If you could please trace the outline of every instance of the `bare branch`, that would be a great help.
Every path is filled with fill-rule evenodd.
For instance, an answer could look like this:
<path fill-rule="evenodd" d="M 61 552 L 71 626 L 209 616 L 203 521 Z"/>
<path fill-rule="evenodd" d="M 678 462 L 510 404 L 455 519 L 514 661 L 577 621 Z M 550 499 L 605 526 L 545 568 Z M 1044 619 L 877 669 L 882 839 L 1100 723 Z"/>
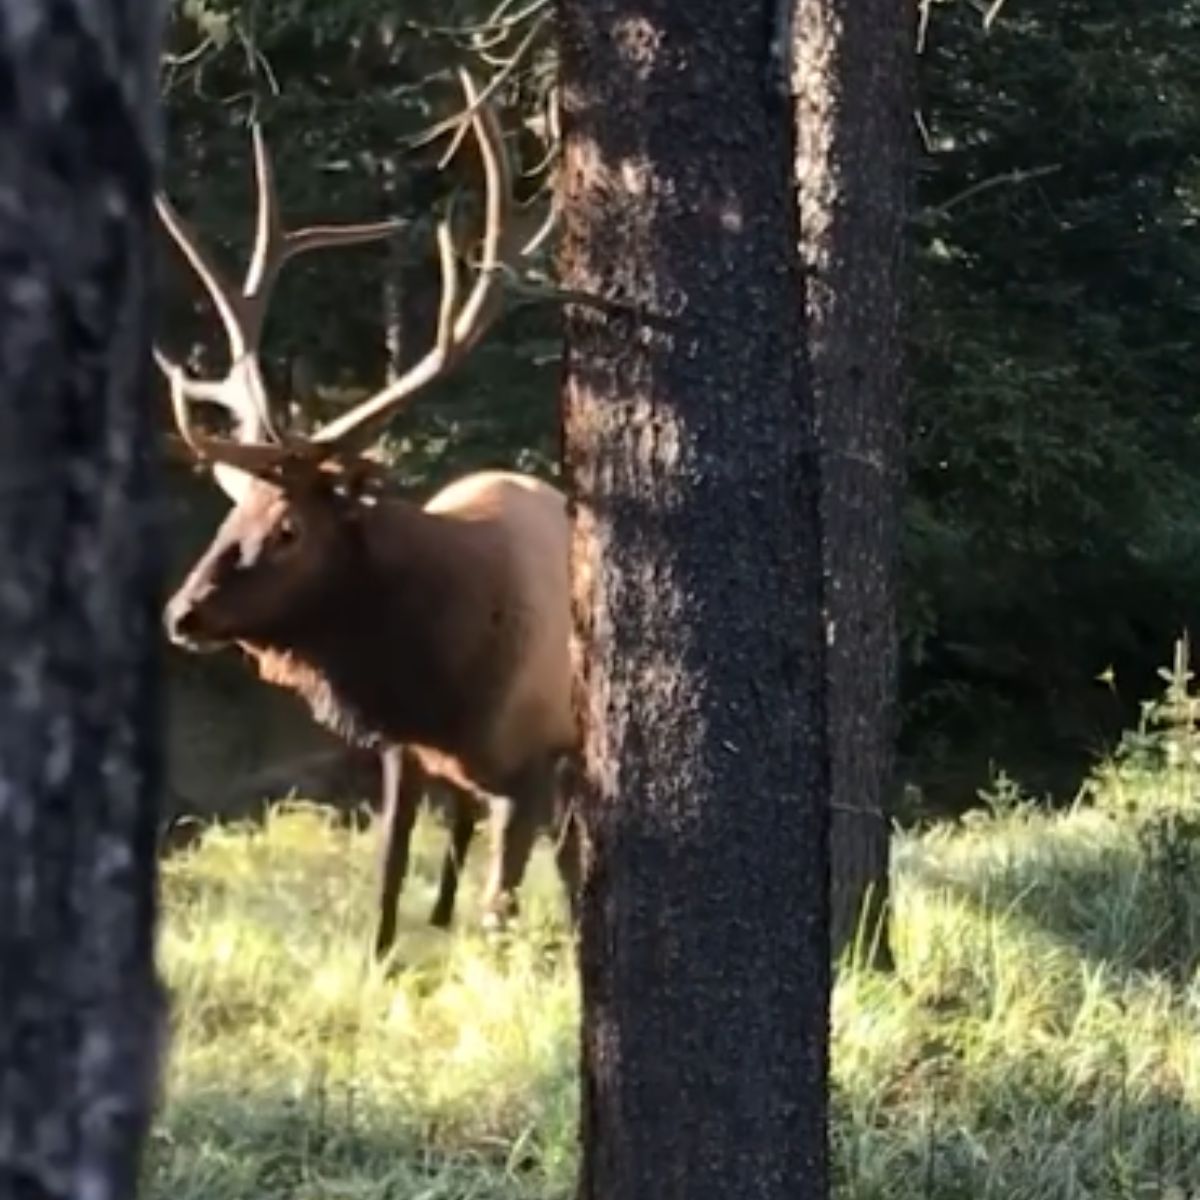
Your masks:
<path fill-rule="evenodd" d="M 161 56 L 162 63 L 171 68 L 180 68 L 188 66 L 199 60 L 208 49 L 215 43 L 212 35 L 206 35 L 195 47 L 180 54 L 174 54 L 164 51 Z"/>
<path fill-rule="evenodd" d="M 532 16 L 550 8 L 553 0 L 534 0 L 524 8 L 509 16 L 505 14 L 515 0 L 504 0 L 486 17 L 478 22 L 457 26 L 439 26 L 416 21 L 403 22 L 402 27 L 412 31 L 458 39 L 467 40 L 499 30 L 508 33 Z"/>
<path fill-rule="evenodd" d="M 939 204 L 930 207 L 923 215 L 923 219 L 943 215 L 963 203 L 987 191 L 1004 186 L 1015 186 L 1056 173 L 1062 169 L 1062 163 L 1056 163 L 1033 168 L 1017 169 L 995 175 L 971 185 Z"/>

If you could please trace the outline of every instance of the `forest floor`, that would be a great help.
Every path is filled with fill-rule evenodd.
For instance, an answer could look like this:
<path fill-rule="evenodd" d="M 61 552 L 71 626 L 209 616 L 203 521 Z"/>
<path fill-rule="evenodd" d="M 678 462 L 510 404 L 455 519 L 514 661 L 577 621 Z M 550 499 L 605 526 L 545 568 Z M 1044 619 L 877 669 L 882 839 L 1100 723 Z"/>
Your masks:
<path fill-rule="evenodd" d="M 852 1200 L 1192 1197 L 1200 1194 L 1200 782 L 1192 747 L 1167 742 L 1099 772 L 1077 804 L 1055 814 L 1036 809 L 1002 783 L 983 812 L 897 837 L 894 852 L 896 974 L 888 978 L 852 968 L 841 971 L 834 996 L 833 1129 L 837 1196 Z M 277 809 L 264 826 L 217 829 L 164 865 L 163 967 L 174 995 L 174 1042 L 165 1102 L 146 1164 L 149 1196 L 168 1200 L 545 1198 L 570 1197 L 576 1161 L 577 993 L 558 889 L 546 847 L 539 849 L 526 890 L 525 931 L 500 949 L 473 932 L 483 842 L 461 891 L 458 931 L 445 935 L 425 927 L 443 835 L 430 820 L 421 824 L 415 878 L 402 899 L 402 971 L 390 980 L 367 965 L 373 837 L 341 826 L 321 810 Z"/>

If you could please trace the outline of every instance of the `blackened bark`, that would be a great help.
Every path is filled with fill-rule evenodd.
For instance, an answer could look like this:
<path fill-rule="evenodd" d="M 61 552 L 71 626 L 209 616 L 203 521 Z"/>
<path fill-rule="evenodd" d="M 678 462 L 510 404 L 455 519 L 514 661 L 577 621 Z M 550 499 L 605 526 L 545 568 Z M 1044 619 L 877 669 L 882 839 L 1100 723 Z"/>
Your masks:
<path fill-rule="evenodd" d="M 0 0 L 0 1197 L 128 1199 L 135 1194 L 138 1156 L 153 1104 L 163 1005 L 153 965 L 155 814 L 161 780 L 158 673 L 158 566 L 153 432 L 148 399 L 148 284 L 159 4 L 134 0 Z"/>
<path fill-rule="evenodd" d="M 887 917 L 889 842 L 886 810 L 895 764 L 898 644 L 896 607 L 902 466 L 902 357 L 903 273 L 913 121 L 910 88 L 913 8 L 898 0 L 796 0 L 794 36 L 797 107 L 797 181 L 806 283 L 806 316 L 822 458 L 822 518 L 825 552 L 832 790 L 831 941 L 835 955 L 860 936 L 863 958 L 884 969 L 891 964 Z"/>
<path fill-rule="evenodd" d="M 587 870 L 582 903 L 583 1147 L 580 1193 L 584 1200 L 788 1200 L 826 1195 L 827 936 L 826 781 L 816 459 L 796 313 L 801 305 L 792 183 L 792 113 L 770 65 L 771 6 L 708 0 L 562 0 L 560 5 L 565 205 L 562 271 L 565 286 L 627 308 L 627 315 L 588 305 L 568 308 L 564 432 L 574 515 L 574 604 L 582 672 Z"/>

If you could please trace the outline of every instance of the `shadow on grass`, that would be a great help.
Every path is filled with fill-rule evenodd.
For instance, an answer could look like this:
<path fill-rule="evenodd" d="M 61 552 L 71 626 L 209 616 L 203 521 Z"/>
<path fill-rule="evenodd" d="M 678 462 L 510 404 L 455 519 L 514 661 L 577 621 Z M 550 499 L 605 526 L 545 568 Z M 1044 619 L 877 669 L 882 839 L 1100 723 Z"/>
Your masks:
<path fill-rule="evenodd" d="M 1058 1097 L 1055 1112 L 1007 1115 L 990 1110 L 982 1094 L 973 1110 L 952 1094 L 953 1076 L 949 1076 L 944 1097 L 928 1089 L 920 1106 L 873 1114 L 855 1113 L 845 1099 L 834 1094 L 832 1129 L 834 1197 L 861 1200 L 976 1200 L 985 1197 L 1063 1200 L 1067 1197 L 1124 1200 L 1145 1197 L 1157 1200 L 1190 1200 L 1200 1193 L 1200 1121 L 1194 1109 L 1170 1092 L 1157 1091 L 1133 1101 L 1118 1091 L 1082 1090 L 1074 1100 Z"/>
<path fill-rule="evenodd" d="M 568 1196 L 572 1179 L 571 1145 L 556 1105 L 565 1112 L 562 1080 L 526 1081 L 526 1093 L 546 1096 L 545 1113 L 526 1102 L 514 1116 L 520 1127 L 491 1134 L 463 1130 L 449 1117 L 442 1123 L 399 1098 L 390 1106 L 357 1097 L 352 1085 L 313 1078 L 299 1095 L 277 1090 L 232 1091 L 208 1086 L 172 1099 L 152 1136 L 146 1159 L 144 1195 L 153 1200 L 233 1198 L 384 1197 L 456 1200 L 466 1196 L 502 1198 Z"/>

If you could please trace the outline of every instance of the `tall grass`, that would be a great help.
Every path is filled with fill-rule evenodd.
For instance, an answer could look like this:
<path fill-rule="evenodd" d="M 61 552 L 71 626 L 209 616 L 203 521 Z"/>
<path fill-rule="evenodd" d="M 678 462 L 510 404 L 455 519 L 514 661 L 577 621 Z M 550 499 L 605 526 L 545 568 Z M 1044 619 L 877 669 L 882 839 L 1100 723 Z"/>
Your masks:
<path fill-rule="evenodd" d="M 1040 812 L 1006 784 L 991 797 L 991 808 L 960 822 L 897 838 L 894 854 L 895 976 L 843 969 L 834 994 L 833 1135 L 837 1195 L 848 1198 L 1127 1198 L 1200 1196 L 1200 807 L 1186 685 L 1163 702 L 1072 808 L 1056 813 Z M 175 1033 L 166 1100 L 147 1166 L 149 1195 L 162 1198 L 403 1197 L 412 1200 L 569 1196 L 574 1174 L 578 1003 L 571 952 L 563 940 L 558 885 L 544 849 L 534 860 L 524 932 L 499 948 L 473 933 L 480 854 L 463 892 L 458 931 L 443 935 L 425 927 L 443 834 L 428 821 L 419 826 L 416 878 L 404 894 L 403 967 L 389 979 L 368 963 L 373 836 L 342 828 L 318 809 L 275 809 L 265 827 L 217 830 L 164 866 L 163 966 L 174 993 Z"/>
<path fill-rule="evenodd" d="M 151 1194 L 167 1197 L 368 1196 L 443 1197 L 564 1194 L 572 1171 L 576 994 L 555 914 L 557 888 L 543 853 L 532 866 L 524 935 L 501 948 L 471 932 L 472 906 L 462 903 L 461 932 L 446 936 L 424 926 L 443 838 L 428 821 L 418 829 L 415 875 L 402 900 L 408 920 L 398 972 L 388 977 L 370 962 L 372 838 L 342 827 L 320 810 L 290 807 L 274 809 L 265 827 L 210 831 L 198 846 L 164 865 L 165 915 L 160 954 L 174 997 L 175 1026 L 165 1108 L 150 1156 Z"/>

